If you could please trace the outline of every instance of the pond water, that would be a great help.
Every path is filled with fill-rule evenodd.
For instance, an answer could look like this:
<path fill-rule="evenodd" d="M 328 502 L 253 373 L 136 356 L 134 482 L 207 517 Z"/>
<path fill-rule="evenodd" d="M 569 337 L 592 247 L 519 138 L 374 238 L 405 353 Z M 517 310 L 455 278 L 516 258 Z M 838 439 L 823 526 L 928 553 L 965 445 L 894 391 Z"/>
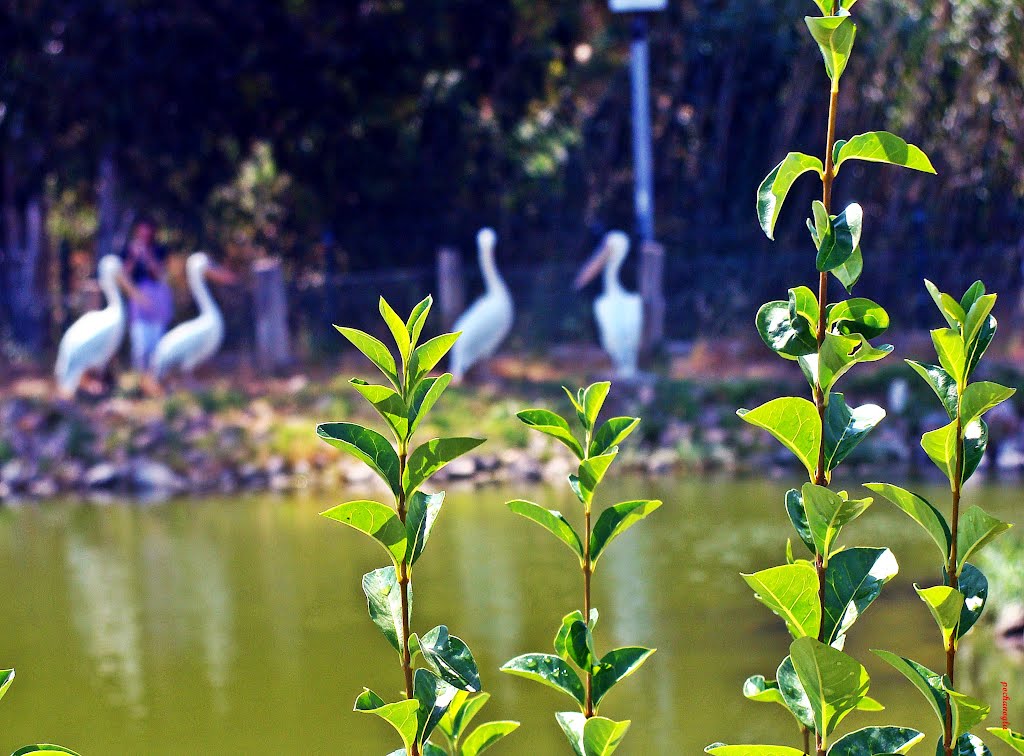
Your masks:
<path fill-rule="evenodd" d="M 6 592 L 0 662 L 17 668 L 18 679 L 0 706 L 0 751 L 30 742 L 61 742 L 91 756 L 118 754 L 384 754 L 396 747 L 394 735 L 380 719 L 350 713 L 352 702 L 365 684 L 390 699 L 401 685 L 396 658 L 366 617 L 359 576 L 382 563 L 382 552 L 360 535 L 315 514 L 343 498 L 241 496 L 223 500 L 183 501 L 149 507 L 57 503 L 0 510 L 0 580 Z M 620 539 L 601 561 L 594 600 L 600 610 L 599 651 L 621 643 L 657 646 L 658 652 L 645 667 L 609 695 L 601 713 L 635 721 L 620 754 L 697 754 L 712 741 L 798 743 L 788 715 L 778 707 L 748 702 L 739 692 L 743 678 L 756 672 L 772 676 L 789 640 L 781 621 L 756 602 L 737 573 L 778 564 L 790 530 L 781 508 L 785 481 L 738 481 L 703 477 L 655 481 L 628 478 L 607 482 L 606 501 L 649 496 L 665 499 L 664 509 Z M 524 726 L 491 754 L 562 754 L 568 750 L 551 714 L 569 702 L 556 692 L 495 671 L 502 661 L 525 651 L 546 651 L 562 615 L 579 604 L 580 582 L 571 555 L 545 532 L 507 512 L 503 500 L 522 495 L 571 512 L 572 504 L 561 490 L 488 489 L 450 493 L 427 553 L 417 566 L 415 630 L 443 622 L 471 644 L 492 697 L 484 716 L 521 719 Z M 934 548 L 903 514 L 882 501 L 848 529 L 848 543 L 893 545 L 902 571 L 853 631 L 848 648 L 872 673 L 872 694 L 889 707 L 884 714 L 852 714 L 843 727 L 891 723 L 923 727 L 932 743 L 939 733 L 915 690 L 866 649 L 883 646 L 936 668 L 942 664 L 935 628 L 911 583 L 932 581 Z M 1009 683 L 1011 724 L 1024 729 L 1024 660 L 997 649 L 986 631 L 973 634 L 963 647 L 960 684 L 994 706 L 988 725 L 998 726 L 1002 680 Z M 972 486 L 967 497 L 1005 519 L 1024 520 L 1018 487 Z"/>

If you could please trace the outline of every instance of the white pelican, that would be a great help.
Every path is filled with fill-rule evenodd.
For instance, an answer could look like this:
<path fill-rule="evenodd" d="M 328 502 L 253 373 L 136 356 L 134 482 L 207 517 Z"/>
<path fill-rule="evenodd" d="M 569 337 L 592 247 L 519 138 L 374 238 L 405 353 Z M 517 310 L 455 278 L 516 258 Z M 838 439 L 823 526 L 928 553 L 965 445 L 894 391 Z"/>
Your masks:
<path fill-rule="evenodd" d="M 455 382 L 460 382 L 472 365 L 491 356 L 508 334 L 512 326 L 514 315 L 513 303 L 509 291 L 496 266 L 494 255 L 497 236 L 492 228 L 482 228 L 477 235 L 478 256 L 485 287 L 485 294 L 473 303 L 456 321 L 454 329 L 463 333 L 451 350 L 450 367 Z"/>
<path fill-rule="evenodd" d="M 122 268 L 121 260 L 113 255 L 106 255 L 98 263 L 98 281 L 107 303 L 104 309 L 85 313 L 69 327 L 60 342 L 54 372 L 60 393 L 67 397 L 73 396 L 86 370 L 103 368 L 115 355 L 124 337 L 126 325 L 126 312 L 119 285 Z"/>
<path fill-rule="evenodd" d="M 619 280 L 619 272 L 629 250 L 629 240 L 626 234 L 620 231 L 610 231 L 605 236 L 600 246 L 583 267 L 577 277 L 575 284 L 577 290 L 583 287 L 603 269 L 603 293 L 594 301 L 594 312 L 598 327 L 601 344 L 610 357 L 617 376 L 621 378 L 630 378 L 636 375 L 643 323 L 643 306 L 641 298 L 638 294 L 626 291 Z"/>
<path fill-rule="evenodd" d="M 213 264 L 204 252 L 195 252 L 186 260 L 186 272 L 188 284 L 199 311 L 198 317 L 179 324 L 167 332 L 159 341 L 154 349 L 150 371 L 158 381 L 174 368 L 188 373 L 215 354 L 221 344 L 224 333 L 224 324 L 222 315 L 206 284 L 206 277 L 223 284 L 235 281 L 233 274 Z"/>

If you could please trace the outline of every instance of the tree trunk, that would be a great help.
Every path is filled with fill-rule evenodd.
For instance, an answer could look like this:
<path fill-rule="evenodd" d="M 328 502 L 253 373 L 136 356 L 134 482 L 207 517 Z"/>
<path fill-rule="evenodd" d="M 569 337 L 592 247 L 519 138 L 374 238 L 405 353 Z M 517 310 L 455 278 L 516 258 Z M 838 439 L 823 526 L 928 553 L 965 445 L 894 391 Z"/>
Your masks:
<path fill-rule="evenodd" d="M 287 321 L 287 302 L 284 275 L 280 259 L 265 258 L 257 261 L 252 265 L 255 280 L 254 299 L 257 357 L 257 365 L 265 372 L 274 373 L 287 366 L 291 360 L 291 354 Z"/>

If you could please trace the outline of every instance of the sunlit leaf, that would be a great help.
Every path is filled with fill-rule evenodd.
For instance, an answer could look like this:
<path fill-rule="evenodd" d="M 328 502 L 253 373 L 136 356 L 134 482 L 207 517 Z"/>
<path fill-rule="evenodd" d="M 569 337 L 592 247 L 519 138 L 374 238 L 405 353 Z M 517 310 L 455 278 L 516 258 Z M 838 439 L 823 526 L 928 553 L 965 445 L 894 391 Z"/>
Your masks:
<path fill-rule="evenodd" d="M 742 574 L 743 578 L 754 591 L 756 598 L 767 606 L 784 620 L 791 635 L 795 638 L 810 636 L 817 637 L 821 621 L 821 612 L 818 597 L 818 582 L 816 570 L 805 562 L 769 568 L 752 574 Z"/>
<path fill-rule="evenodd" d="M 358 500 L 338 505 L 321 513 L 325 517 L 340 522 L 368 535 L 378 542 L 390 555 L 396 566 L 402 563 L 405 558 L 407 545 L 406 528 L 392 508 L 374 501 Z"/>
<path fill-rule="evenodd" d="M 757 214 L 762 229 L 769 239 L 773 239 L 775 226 L 785 200 L 795 181 L 804 173 L 814 171 L 818 173 L 819 177 L 823 175 L 824 169 L 820 159 L 806 154 L 791 152 L 771 171 L 758 188 L 757 195 Z"/>
<path fill-rule="evenodd" d="M 385 482 L 397 497 L 402 489 L 399 469 L 399 458 L 391 443 L 380 433 L 353 423 L 341 422 L 333 422 L 319 424 L 316 429 L 318 437 L 335 447 L 356 457 L 373 469 Z"/>
<path fill-rule="evenodd" d="M 816 407 L 806 399 L 795 397 L 782 397 L 770 401 L 752 410 L 741 409 L 737 411 L 737 415 L 747 422 L 765 429 L 769 432 L 798 458 L 813 479 L 817 462 L 818 448 L 821 437 L 821 426 Z"/>
<path fill-rule="evenodd" d="M 933 174 L 937 173 L 927 156 L 920 148 L 908 143 L 896 135 L 885 131 L 876 131 L 857 135 L 847 141 L 836 151 L 835 166 L 837 173 L 841 164 L 847 160 L 853 159 L 894 165 Z"/>

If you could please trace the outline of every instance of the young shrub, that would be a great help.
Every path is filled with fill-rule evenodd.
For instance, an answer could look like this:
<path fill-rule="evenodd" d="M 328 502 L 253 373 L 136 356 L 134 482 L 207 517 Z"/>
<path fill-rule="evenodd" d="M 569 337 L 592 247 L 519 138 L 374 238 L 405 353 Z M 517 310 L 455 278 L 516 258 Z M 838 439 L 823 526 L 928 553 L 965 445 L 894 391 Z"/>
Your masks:
<path fill-rule="evenodd" d="M 939 365 L 908 360 L 908 364 L 928 383 L 940 400 L 951 422 L 922 435 L 921 447 L 949 481 L 951 493 L 950 520 L 926 499 L 905 489 L 886 483 L 865 484 L 906 513 L 925 530 L 940 552 L 943 585 L 915 589 L 938 625 L 945 659 L 945 674 L 938 674 L 912 660 L 879 649 L 874 652 L 905 676 L 924 695 L 944 732 L 937 749 L 940 754 L 988 754 L 988 747 L 969 730 L 986 719 L 990 706 L 955 689 L 956 656 L 960 639 L 970 631 L 982 614 L 989 593 L 987 576 L 968 560 L 993 539 L 1011 527 L 975 505 L 961 514 L 961 489 L 981 463 L 990 433 L 982 415 L 1011 397 L 1016 391 L 993 382 L 970 380 L 996 332 L 997 322 L 992 313 L 997 295 L 987 294 L 981 280 L 974 283 L 959 300 L 940 291 L 928 280 L 926 286 L 948 326 L 931 331 Z M 1024 738 L 1008 730 L 992 727 L 989 731 L 1023 754 Z"/>
<path fill-rule="evenodd" d="M 530 653 L 514 658 L 501 667 L 504 672 L 534 680 L 562 692 L 574 700 L 580 711 L 558 712 L 556 718 L 577 756 L 608 756 L 619 746 L 631 721 L 617 722 L 598 715 L 599 706 L 607 693 L 623 679 L 637 670 L 655 650 L 642 647 L 622 647 L 599 656 L 593 639 L 599 611 L 592 604 L 591 585 L 598 560 L 617 537 L 662 505 L 658 500 L 641 500 L 622 502 L 605 508 L 594 522 L 594 505 L 598 488 L 618 453 L 618 445 L 636 429 L 640 418 L 614 417 L 598 426 L 597 420 L 612 384 L 604 381 L 579 390 L 575 396 L 565 388 L 583 430 L 583 438 L 574 435 L 566 419 L 545 409 L 528 409 L 517 414 L 529 428 L 555 438 L 570 449 L 580 462 L 576 473 L 567 478 L 570 487 L 582 506 L 583 536 L 561 513 L 521 499 L 508 502 L 509 509 L 543 527 L 569 548 L 575 557 L 582 573 L 582 608 L 566 614 L 554 637 L 554 654 Z"/>
<path fill-rule="evenodd" d="M 857 0 L 815 0 L 822 15 L 805 17 L 806 26 L 820 50 L 831 88 L 824 158 L 790 152 L 767 176 L 757 191 L 757 215 L 763 231 L 771 239 L 784 202 L 796 179 L 813 172 L 822 183 L 822 199 L 813 203 L 807 225 L 816 250 L 817 292 L 803 285 L 789 290 L 787 299 L 767 303 L 757 312 L 756 326 L 765 344 L 782 358 L 797 362 L 809 385 L 811 398 L 781 397 L 738 415 L 745 421 L 768 431 L 802 463 L 809 481 L 785 494 L 785 510 L 810 558 L 796 558 L 789 542 L 785 564 L 743 576 L 759 600 L 784 620 L 793 641 L 773 680 L 758 674 L 746 680 L 742 693 L 752 700 L 778 704 L 789 710 L 802 734 L 803 750 L 781 746 L 712 744 L 705 750 L 717 756 L 761 756 L 811 753 L 811 735 L 816 755 L 903 753 L 925 736 L 920 731 L 899 727 L 867 727 L 833 739 L 837 726 L 853 711 L 877 711 L 882 707 L 869 696 L 869 678 L 862 664 L 843 652 L 846 635 L 899 569 L 890 549 L 882 547 L 843 547 L 840 543 L 841 530 L 871 506 L 872 498 L 856 499 L 829 486 L 836 468 L 885 416 L 878 405 L 849 406 L 836 384 L 855 364 L 880 360 L 892 351 L 891 345 L 873 346 L 870 341 L 886 332 L 890 317 L 880 305 L 864 297 L 829 302 L 829 276 L 834 276 L 850 293 L 862 274 L 864 258 L 860 248 L 865 214 L 856 202 L 836 212 L 832 202 L 834 181 L 844 163 L 855 160 L 885 163 L 934 174 L 931 163 L 921 150 L 888 132 L 868 132 L 846 139 L 836 139 L 840 82 L 852 53 L 857 27 L 849 11 Z"/>
<path fill-rule="evenodd" d="M 453 460 L 484 442 L 474 438 L 437 438 L 415 447 L 411 442 L 417 428 L 451 382 L 451 374 L 429 375 L 455 342 L 459 334 L 444 334 L 418 344 L 432 301 L 428 296 L 403 321 L 382 297 L 378 308 L 394 339 L 400 359 L 400 368 L 388 347 L 374 337 L 352 328 L 335 327 L 381 371 L 388 383 L 382 386 L 354 378 L 350 382 L 381 416 L 395 443 L 376 431 L 348 421 L 318 424 L 317 436 L 366 464 L 383 480 L 393 497 L 393 506 L 366 500 L 346 502 L 321 513 L 375 539 L 390 557 L 391 564 L 364 575 L 362 582 L 370 617 L 398 656 L 404 680 L 404 699 L 390 704 L 367 688 L 355 701 L 356 712 L 372 713 L 388 722 L 398 733 L 405 746 L 390 756 L 474 756 L 518 727 L 516 722 L 485 723 L 463 739 L 465 727 L 487 699 L 482 693 L 478 667 L 467 644 L 441 624 L 420 636 L 411 631 L 414 565 L 422 555 L 443 502 L 445 492 L 429 493 L 423 489 L 432 475 Z M 448 742 L 448 750 L 429 740 L 438 729 Z M 415 668 L 415 661 L 421 656 L 428 667 Z"/>

